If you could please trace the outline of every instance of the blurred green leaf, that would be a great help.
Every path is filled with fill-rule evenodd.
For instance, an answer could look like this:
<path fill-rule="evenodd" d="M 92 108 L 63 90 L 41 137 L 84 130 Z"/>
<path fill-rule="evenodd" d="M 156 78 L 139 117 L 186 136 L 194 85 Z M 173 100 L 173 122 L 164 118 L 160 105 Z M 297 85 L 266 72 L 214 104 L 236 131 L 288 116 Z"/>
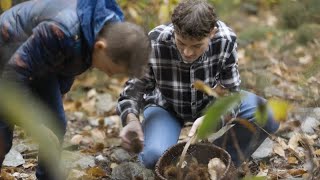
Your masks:
<path fill-rule="evenodd" d="M 220 121 L 220 117 L 225 114 L 231 109 L 235 107 L 240 101 L 242 96 L 240 93 L 235 93 L 235 94 L 217 99 L 205 112 L 205 116 L 202 123 L 198 129 L 197 133 L 197 137 L 200 139 L 204 139 L 214 131 L 217 129 L 217 125 L 218 125 Z"/>
<path fill-rule="evenodd" d="M 267 123 L 268 117 L 268 115 L 267 104 L 265 104 L 261 102 L 260 105 L 259 103 L 255 113 L 255 117 L 256 123 L 262 127 L 265 127 L 263 126 Z"/>
<path fill-rule="evenodd" d="M 2 10 L 6 10 L 10 8 L 12 5 L 12 1 L 10 0 L 0 0 L 0 7 Z"/>
<path fill-rule="evenodd" d="M 21 91 L 21 87 L 17 87 L 11 84 L 9 84 L 3 81 L 0 81 L 1 86 L 0 87 L 0 112 L 4 117 L 4 119 L 7 123 L 20 126 L 26 130 L 31 136 L 35 140 L 42 145 L 41 147 L 42 157 L 45 157 L 44 161 L 49 167 L 53 174 L 56 175 L 57 179 L 61 179 L 62 172 L 62 168 L 59 164 L 59 159 L 60 145 L 59 141 L 57 137 L 52 131 L 59 132 L 59 128 L 57 128 L 57 125 L 53 122 L 57 122 L 54 115 L 49 110 L 44 107 L 47 107 L 30 96 Z M 51 128 L 50 129 L 44 126 L 44 124 Z"/>
<path fill-rule="evenodd" d="M 282 122 L 287 120 L 288 113 L 291 108 L 291 105 L 287 102 L 283 100 L 277 99 L 270 99 L 267 104 L 268 104 L 268 107 L 270 107 L 273 113 L 275 120 L 279 122 Z"/>

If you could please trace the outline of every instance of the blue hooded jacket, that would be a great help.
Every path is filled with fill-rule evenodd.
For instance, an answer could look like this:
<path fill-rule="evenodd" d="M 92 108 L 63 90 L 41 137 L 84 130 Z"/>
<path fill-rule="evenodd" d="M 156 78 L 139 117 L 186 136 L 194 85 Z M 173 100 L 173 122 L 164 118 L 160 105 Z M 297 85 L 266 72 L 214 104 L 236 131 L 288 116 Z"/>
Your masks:
<path fill-rule="evenodd" d="M 115 0 L 32 0 L 17 5 L 6 11 L 0 17 L 0 62 L 6 62 L 3 78 L 6 78 L 6 71 L 14 71 L 18 81 L 24 83 L 49 74 L 54 74 L 58 76 L 60 80 L 61 91 L 64 93 L 69 90 L 73 82 L 74 76 L 81 74 L 91 66 L 91 62 L 92 48 L 97 35 L 102 28 L 107 23 L 118 22 L 123 21 L 123 14 Z"/>

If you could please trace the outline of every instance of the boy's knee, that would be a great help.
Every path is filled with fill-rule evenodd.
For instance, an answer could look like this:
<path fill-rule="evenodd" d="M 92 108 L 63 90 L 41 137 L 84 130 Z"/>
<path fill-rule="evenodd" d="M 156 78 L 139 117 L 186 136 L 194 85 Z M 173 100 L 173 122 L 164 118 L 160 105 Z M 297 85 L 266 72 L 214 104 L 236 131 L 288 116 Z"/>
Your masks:
<path fill-rule="evenodd" d="M 269 133 L 275 133 L 279 128 L 280 124 L 274 119 L 272 115 L 269 115 L 269 117 L 267 123 L 263 128 L 265 130 Z"/>
<path fill-rule="evenodd" d="M 149 169 L 153 169 L 158 160 L 164 152 L 163 150 L 160 150 L 160 148 L 156 149 L 158 148 L 153 148 L 142 152 L 141 157 L 142 155 L 142 162 L 145 167 Z"/>

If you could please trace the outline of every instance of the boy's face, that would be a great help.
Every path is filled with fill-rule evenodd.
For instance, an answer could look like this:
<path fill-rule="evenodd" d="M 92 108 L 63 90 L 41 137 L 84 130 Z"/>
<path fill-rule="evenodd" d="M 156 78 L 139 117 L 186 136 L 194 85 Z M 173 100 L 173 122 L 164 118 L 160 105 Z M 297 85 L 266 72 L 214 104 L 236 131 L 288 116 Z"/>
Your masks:
<path fill-rule="evenodd" d="M 216 27 L 214 30 L 212 30 L 210 34 L 206 37 L 200 40 L 193 38 L 185 38 L 181 36 L 177 33 L 175 33 L 175 42 L 184 62 L 191 63 L 198 59 L 208 48 L 211 38 L 213 38 L 216 31 L 217 31 Z"/>

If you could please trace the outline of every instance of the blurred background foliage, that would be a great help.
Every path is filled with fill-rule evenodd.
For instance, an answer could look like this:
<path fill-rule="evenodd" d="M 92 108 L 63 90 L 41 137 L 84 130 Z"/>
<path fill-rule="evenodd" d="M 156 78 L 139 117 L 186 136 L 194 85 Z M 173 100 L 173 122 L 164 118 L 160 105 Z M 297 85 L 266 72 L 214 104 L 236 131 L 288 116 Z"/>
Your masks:
<path fill-rule="evenodd" d="M 277 14 L 279 28 L 298 29 L 296 37 L 298 41 L 303 44 L 313 38 L 313 35 L 318 35 L 319 31 L 320 16 L 319 12 L 320 8 L 320 3 L 316 0 L 237 0 L 207 0 L 212 3 L 213 3 L 216 10 L 218 12 L 219 18 L 227 22 L 233 17 L 239 15 L 239 13 L 245 13 L 248 15 L 256 15 L 264 11 L 273 11 Z M 170 15 L 177 4 L 184 0 L 117 0 L 124 11 L 127 20 L 142 25 L 147 30 L 149 30 L 160 24 L 170 22 Z M 244 35 L 243 33 L 244 40 L 249 40 L 263 38 L 270 29 L 262 27 L 257 27 L 256 30 L 251 28 Z M 0 0 L 0 13 L 18 3 L 25 1 L 26 0 Z M 246 17 L 241 16 L 244 22 Z M 303 33 L 304 30 L 309 33 Z"/>
<path fill-rule="evenodd" d="M 266 78 L 264 73 L 252 77 L 245 73 L 253 69 L 256 70 L 262 67 L 269 66 L 277 60 L 278 63 L 285 63 L 286 67 L 280 69 L 283 71 L 298 70 L 302 75 L 297 78 L 292 78 L 293 83 L 303 84 L 307 79 L 316 75 L 320 66 L 319 49 L 320 29 L 320 5 L 319 0 L 207 0 L 215 6 L 219 18 L 230 26 L 236 33 L 238 37 L 240 66 L 242 62 L 241 74 L 243 81 L 242 86 L 246 88 L 253 89 L 257 93 L 262 92 L 265 87 L 271 85 L 271 78 Z M 116 0 L 124 11 L 126 20 L 136 23 L 142 26 L 148 31 L 160 24 L 170 22 L 170 17 L 176 5 L 185 0 Z M 12 6 L 26 0 L 0 0 L 0 12 Z M 287 78 L 293 74 L 297 75 L 299 73 L 287 73 L 289 74 L 273 72 L 274 74 L 279 75 L 283 78 Z"/>

